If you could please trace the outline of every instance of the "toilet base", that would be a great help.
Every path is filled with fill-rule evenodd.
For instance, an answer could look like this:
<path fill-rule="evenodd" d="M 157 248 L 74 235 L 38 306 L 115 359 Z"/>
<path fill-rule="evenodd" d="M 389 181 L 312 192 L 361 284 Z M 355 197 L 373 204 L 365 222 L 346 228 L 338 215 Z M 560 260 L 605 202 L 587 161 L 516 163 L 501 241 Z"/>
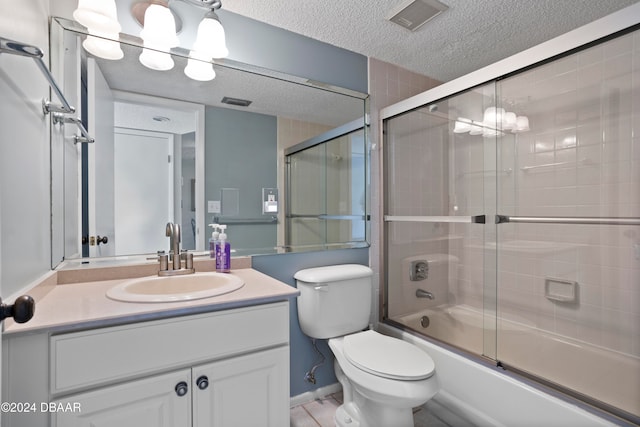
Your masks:
<path fill-rule="evenodd" d="M 366 408 L 360 408 L 352 402 L 339 406 L 335 413 L 334 420 L 337 427 L 413 427 L 414 425 L 412 409 L 403 409 L 405 410 L 386 408 L 384 411 L 376 410 L 371 411 Z"/>

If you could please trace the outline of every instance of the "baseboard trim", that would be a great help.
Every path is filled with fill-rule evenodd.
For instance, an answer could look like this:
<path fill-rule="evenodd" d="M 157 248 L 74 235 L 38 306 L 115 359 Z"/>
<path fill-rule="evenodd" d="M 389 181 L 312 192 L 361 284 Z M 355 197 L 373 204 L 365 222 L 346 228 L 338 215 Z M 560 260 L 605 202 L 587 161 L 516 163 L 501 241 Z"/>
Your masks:
<path fill-rule="evenodd" d="M 321 387 L 314 390 L 310 391 L 294 396 L 290 397 L 290 407 L 292 408 L 296 406 L 310 402 L 319 399 L 323 398 L 331 394 L 341 391 L 341 386 L 338 382 L 330 385 Z"/>

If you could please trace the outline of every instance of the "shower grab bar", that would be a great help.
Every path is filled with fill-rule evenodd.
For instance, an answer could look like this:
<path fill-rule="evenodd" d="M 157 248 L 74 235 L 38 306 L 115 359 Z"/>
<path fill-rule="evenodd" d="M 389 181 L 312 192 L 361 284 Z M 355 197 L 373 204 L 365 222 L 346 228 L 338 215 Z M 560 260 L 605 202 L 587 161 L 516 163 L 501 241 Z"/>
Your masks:
<path fill-rule="evenodd" d="M 75 108 L 70 105 L 61 91 L 55 80 L 42 59 L 43 53 L 38 47 L 26 44 L 0 37 L 0 54 L 5 53 L 33 58 L 36 63 L 61 102 L 62 106 L 57 106 L 47 101 L 43 101 L 43 109 L 45 114 L 54 111 L 64 113 L 75 113 Z"/>
<path fill-rule="evenodd" d="M 389 222 L 414 222 L 437 223 L 473 223 L 484 224 L 486 221 L 486 215 L 466 216 L 400 216 L 384 215 L 384 221 Z"/>
<path fill-rule="evenodd" d="M 515 216 L 495 215 L 495 224 L 510 223 L 533 223 L 556 224 L 592 225 L 640 225 L 640 218 L 634 217 L 627 218 L 603 217 L 537 217 Z"/>
<path fill-rule="evenodd" d="M 95 142 L 78 118 L 70 118 L 59 115 L 64 114 L 70 114 L 75 113 L 75 108 L 71 106 L 57 84 L 53 76 L 42 59 L 43 55 L 42 50 L 35 46 L 0 37 L 0 54 L 5 53 L 32 58 L 34 60 L 58 98 L 63 105 L 57 105 L 45 99 L 42 103 L 43 114 L 54 113 L 53 119 L 54 123 L 65 122 L 70 122 L 75 124 L 82 133 L 82 137 L 75 136 L 75 143 L 81 142 L 88 143 Z"/>
<path fill-rule="evenodd" d="M 219 224 L 236 225 L 242 225 L 265 224 L 277 224 L 279 219 L 275 216 L 272 216 L 264 218 L 230 218 L 218 217 L 214 217 L 214 222 Z"/>

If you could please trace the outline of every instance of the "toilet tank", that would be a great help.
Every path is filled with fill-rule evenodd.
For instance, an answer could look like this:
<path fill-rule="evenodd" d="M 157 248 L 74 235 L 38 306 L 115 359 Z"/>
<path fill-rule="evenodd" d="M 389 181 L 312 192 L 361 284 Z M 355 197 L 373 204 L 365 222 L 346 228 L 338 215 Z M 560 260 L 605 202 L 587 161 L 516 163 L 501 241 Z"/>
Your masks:
<path fill-rule="evenodd" d="M 372 271 L 369 267 L 353 264 L 345 264 L 299 270 L 294 276 L 300 294 L 297 299 L 299 324 L 305 334 L 313 338 L 325 339 L 344 335 L 365 329 L 369 323 L 372 301 Z"/>

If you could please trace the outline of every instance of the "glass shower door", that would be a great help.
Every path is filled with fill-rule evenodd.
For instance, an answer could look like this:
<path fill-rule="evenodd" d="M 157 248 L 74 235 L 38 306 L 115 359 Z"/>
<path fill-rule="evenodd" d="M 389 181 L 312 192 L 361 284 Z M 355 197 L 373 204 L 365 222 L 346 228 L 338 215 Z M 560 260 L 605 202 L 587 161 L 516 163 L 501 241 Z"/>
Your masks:
<path fill-rule="evenodd" d="M 495 84 L 488 84 L 407 112 L 384 121 L 385 211 L 386 288 L 385 297 L 385 317 L 393 322 L 420 332 L 427 336 L 476 354 L 495 358 L 495 282 L 495 254 L 486 254 L 484 250 L 487 241 L 495 243 L 495 225 L 492 220 L 495 210 L 496 164 L 496 124 L 485 120 L 484 111 L 495 103 Z"/>
<path fill-rule="evenodd" d="M 497 358 L 508 368 L 530 374 L 616 412 L 622 411 L 640 421 L 640 163 L 638 139 L 640 116 L 640 51 L 637 47 L 638 35 L 632 33 L 589 48 L 500 81 L 497 87 L 502 99 L 514 102 L 529 118 L 530 132 L 516 134 L 514 144 L 502 144 L 498 163 L 514 170 L 510 180 L 498 188 L 498 211 L 501 223 L 498 227 L 498 311 Z"/>

